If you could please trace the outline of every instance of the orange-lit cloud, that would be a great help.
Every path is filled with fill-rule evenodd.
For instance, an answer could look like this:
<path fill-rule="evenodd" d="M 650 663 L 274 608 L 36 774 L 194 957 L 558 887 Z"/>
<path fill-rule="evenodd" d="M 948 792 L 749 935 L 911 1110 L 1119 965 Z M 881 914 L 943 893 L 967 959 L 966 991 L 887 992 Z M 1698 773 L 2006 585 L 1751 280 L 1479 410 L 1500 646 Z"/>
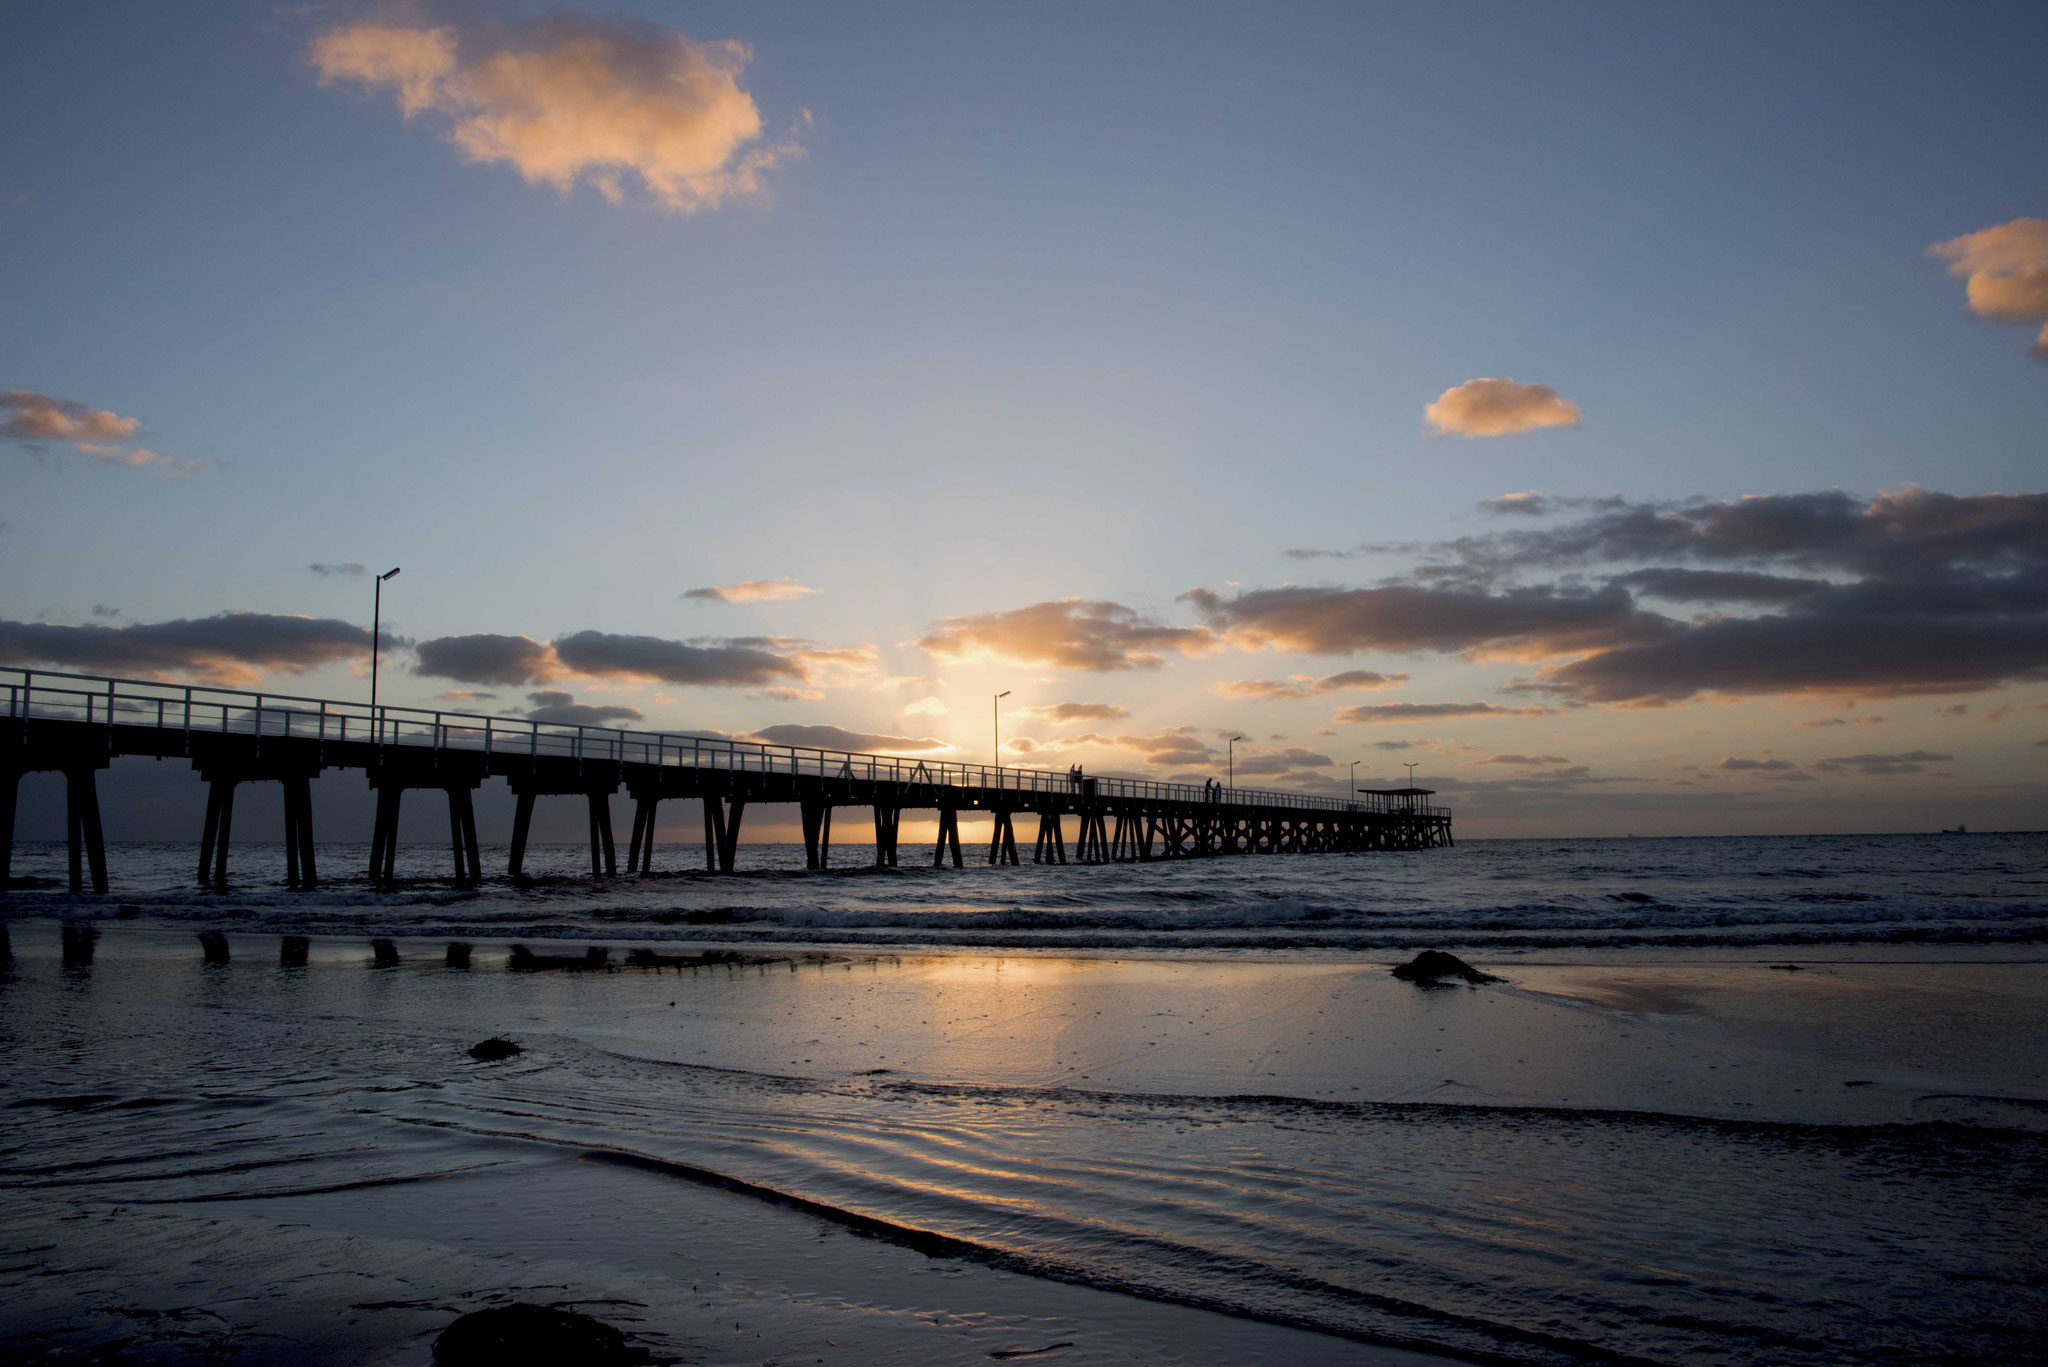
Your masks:
<path fill-rule="evenodd" d="M 1484 702 L 1460 703 L 1359 705 L 1342 708 L 1331 719 L 1340 723 L 1373 724 L 1469 717 L 1526 717 L 1554 715 L 1557 709 L 1541 706 L 1506 707 Z"/>
<path fill-rule="evenodd" d="M 74 451 L 100 462 L 134 468 L 155 468 L 171 474 L 189 474 L 200 467 L 197 461 L 176 458 L 130 443 L 141 430 L 141 421 L 74 401 L 23 390 L 0 392 L 0 435 L 37 447 L 37 442 L 54 441 L 69 443 Z"/>
<path fill-rule="evenodd" d="M 529 21 L 482 21 L 421 27 L 364 21 L 339 25 L 318 35 L 308 55 L 323 84 L 349 82 L 393 95 L 406 118 L 433 113 L 449 120 L 448 138 L 468 162 L 509 164 L 528 181 L 568 194 L 580 180 L 617 204 L 635 179 L 652 203 L 670 212 L 689 213 L 762 192 L 762 173 L 798 152 L 794 144 L 764 142 L 760 112 L 738 80 L 752 53 L 740 42 L 697 41 L 662 25 L 627 19 L 594 19 L 558 12 Z"/>
<path fill-rule="evenodd" d="M 1386 674 L 1363 670 L 1350 670 L 1320 677 L 1302 674 L 1292 675 L 1283 680 L 1239 680 L 1225 681 L 1212 685 L 1210 692 L 1222 697 L 1288 700 L 1305 699 L 1345 690 L 1364 690 L 1397 687 L 1407 681 L 1407 674 Z"/>
<path fill-rule="evenodd" d="M 691 588 L 679 595 L 687 600 L 741 603 L 787 601 L 817 594 L 819 590 L 795 582 L 789 579 L 745 581 L 734 585 Z"/>
<path fill-rule="evenodd" d="M 1929 254 L 1948 261 L 1950 274 L 1965 277 L 1968 306 L 1978 316 L 2002 323 L 2044 323 L 2033 348 L 2033 355 L 2048 361 L 2048 219 L 2021 218 L 1930 246 Z"/>
<path fill-rule="evenodd" d="M 763 743 L 795 747 L 857 752 L 924 753 L 954 749 L 949 743 L 935 739 L 853 731 L 833 725 L 791 723 L 762 727 L 745 738 Z"/>
<path fill-rule="evenodd" d="M 1509 435 L 1547 427 L 1579 427 L 1582 418 L 1578 406 L 1543 384 L 1521 384 L 1506 378 L 1476 378 L 1446 391 L 1424 409 L 1425 420 L 1439 434 L 1467 437 L 1485 437 Z"/>
<path fill-rule="evenodd" d="M 1131 713 L 1125 708 L 1118 705 L 1099 703 L 1061 702 L 1022 709 L 1024 714 L 1056 723 L 1069 723 L 1083 721 L 1106 721 L 1127 719 Z"/>
<path fill-rule="evenodd" d="M 1165 650 L 1193 656 L 1220 647 L 1220 638 L 1209 629 L 1173 627 L 1161 624 L 1122 604 L 1069 598 L 1002 612 L 944 619 L 915 644 L 934 657 L 957 662 L 993 660 L 1074 670 L 1101 671 L 1156 668 L 1163 664 Z"/>

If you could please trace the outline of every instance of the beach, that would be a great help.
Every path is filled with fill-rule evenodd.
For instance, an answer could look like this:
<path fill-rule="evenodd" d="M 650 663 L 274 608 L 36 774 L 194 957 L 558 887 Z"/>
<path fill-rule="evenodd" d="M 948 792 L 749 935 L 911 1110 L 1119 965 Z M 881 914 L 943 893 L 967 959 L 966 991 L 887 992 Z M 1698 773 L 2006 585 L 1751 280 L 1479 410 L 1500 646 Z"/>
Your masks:
<path fill-rule="evenodd" d="M 447 968 L 432 888 L 372 904 L 399 960 L 378 968 L 366 934 L 314 934 L 305 968 L 282 968 L 272 916 L 292 897 L 252 887 L 269 911 L 213 909 L 232 961 L 210 965 L 166 903 L 101 908 L 90 966 L 64 966 L 59 916 L 21 915 L 41 892 L 16 896 L 0 1021 L 7 1033 L 5 1346 L 17 1356 L 116 1345 L 137 1362 L 233 1348 L 238 1361 L 426 1362 L 432 1337 L 460 1312 L 515 1300 L 574 1305 L 687 1362 L 963 1362 L 1041 1350 L 1057 1361 L 1304 1362 L 1687 1360 L 1709 1353 L 1736 1362 L 2019 1361 L 2037 1353 L 2044 1265 L 2037 1243 L 2048 1133 L 2047 966 L 2027 943 L 1459 948 L 1496 982 L 1419 987 L 1388 972 L 1405 953 L 986 947 L 668 939 L 676 923 L 620 926 L 608 937 L 475 936 L 469 968 Z M 604 967 L 511 971 L 515 942 L 578 962 L 587 943 L 607 949 Z M 1278 860 L 1336 889 L 1372 860 Z M 490 1036 L 518 1042 L 516 1057 L 480 1063 L 466 1051 Z M 1041 888 L 1069 896 L 1092 870 L 1056 870 Z M 636 947 L 692 966 L 626 967 Z M 790 874 L 816 896 L 849 879 Z"/>

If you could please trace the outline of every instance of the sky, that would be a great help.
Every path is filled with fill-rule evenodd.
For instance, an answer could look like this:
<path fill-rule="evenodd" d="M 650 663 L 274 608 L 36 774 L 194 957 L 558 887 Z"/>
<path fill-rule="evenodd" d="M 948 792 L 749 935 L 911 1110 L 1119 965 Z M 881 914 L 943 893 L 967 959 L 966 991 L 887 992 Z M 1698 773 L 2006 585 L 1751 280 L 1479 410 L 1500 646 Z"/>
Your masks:
<path fill-rule="evenodd" d="M 387 569 L 383 702 L 987 761 L 997 692 L 1006 764 L 1238 782 L 1313 792 L 1423 782 L 1478 836 L 2040 827 L 2048 798 L 2048 104 L 2041 5 L 802 5 L 108 4 L 0 3 L 0 664 L 349 698 L 366 692 L 373 572 Z"/>

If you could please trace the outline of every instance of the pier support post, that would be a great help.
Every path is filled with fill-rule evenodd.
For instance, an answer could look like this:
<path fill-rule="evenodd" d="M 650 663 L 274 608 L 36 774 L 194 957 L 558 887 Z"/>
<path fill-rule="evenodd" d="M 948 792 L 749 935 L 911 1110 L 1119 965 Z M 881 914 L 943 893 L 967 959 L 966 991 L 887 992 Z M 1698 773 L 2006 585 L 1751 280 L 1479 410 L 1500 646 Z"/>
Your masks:
<path fill-rule="evenodd" d="M 467 786 L 450 786 L 446 791 L 449 810 L 451 848 L 457 883 L 474 884 L 481 881 L 480 856 L 471 791 Z"/>
<path fill-rule="evenodd" d="M 93 891 L 103 895 L 108 889 L 105 847 L 95 783 L 96 770 L 88 767 L 65 770 L 67 798 L 67 816 L 70 890 L 75 893 L 83 891 L 85 865 L 89 865 Z"/>
<path fill-rule="evenodd" d="M 943 867 L 949 848 L 953 867 L 962 868 L 963 862 L 958 827 L 958 812 L 956 808 L 940 808 L 938 831 L 934 850 L 933 867 Z"/>
<path fill-rule="evenodd" d="M 729 874 L 735 871 L 737 846 L 743 812 L 746 804 L 744 799 L 735 796 L 727 802 L 725 812 L 720 825 L 719 856 L 720 872 Z"/>
<path fill-rule="evenodd" d="M 873 808 L 875 835 L 875 861 L 877 867 L 898 867 L 898 834 L 902 809 L 877 803 Z"/>
<path fill-rule="evenodd" d="M 629 875 L 638 874 L 643 876 L 651 872 L 651 857 L 659 798 L 651 795 L 636 798 L 634 826 L 630 844 L 627 871 Z"/>
<path fill-rule="evenodd" d="M 14 844 L 14 834 L 18 797 L 18 787 L 21 771 L 16 768 L 0 769 L 0 896 L 3 896 L 11 878 L 11 862 Z"/>
<path fill-rule="evenodd" d="M 588 794 L 592 876 L 615 876 L 617 872 L 616 852 L 609 807 L 609 794 L 595 792 Z"/>
<path fill-rule="evenodd" d="M 1067 861 L 1061 818 L 1057 811 L 1040 813 L 1038 832 L 1035 844 L 1034 863 L 1064 865 Z"/>
<path fill-rule="evenodd" d="M 236 779 L 216 776 L 208 783 L 208 802 L 204 822 L 198 870 L 198 881 L 201 886 L 225 887 Z"/>
<path fill-rule="evenodd" d="M 800 819 L 805 847 L 807 870 L 822 870 L 829 866 L 831 806 L 821 801 L 805 800 L 800 802 Z"/>
<path fill-rule="evenodd" d="M 993 813 L 994 820 L 987 862 L 991 865 L 1017 865 L 1019 861 L 1014 832 L 1013 815 L 1010 811 L 999 809 Z"/>
<path fill-rule="evenodd" d="M 523 791 L 516 794 L 515 810 L 508 863 L 508 876 L 516 880 L 524 878 L 523 863 L 528 842 L 536 795 L 529 791 Z"/>
<path fill-rule="evenodd" d="M 391 883 L 395 875 L 395 850 L 402 789 L 395 781 L 375 788 L 377 795 L 369 864 L 369 878 L 374 882 Z"/>

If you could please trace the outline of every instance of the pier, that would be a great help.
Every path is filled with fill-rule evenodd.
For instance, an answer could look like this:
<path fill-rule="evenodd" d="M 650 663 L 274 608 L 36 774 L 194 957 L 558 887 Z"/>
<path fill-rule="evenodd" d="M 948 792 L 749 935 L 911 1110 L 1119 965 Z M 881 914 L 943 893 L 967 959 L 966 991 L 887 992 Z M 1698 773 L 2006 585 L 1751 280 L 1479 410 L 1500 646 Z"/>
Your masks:
<path fill-rule="evenodd" d="M 702 802 L 704 868 L 718 874 L 736 870 L 742 821 L 750 805 L 789 804 L 798 807 L 808 868 L 828 868 L 836 809 L 868 808 L 877 866 L 898 867 L 900 821 L 906 809 L 938 814 L 931 865 L 964 867 L 959 816 L 980 811 L 993 818 L 986 863 L 1019 865 L 1018 818 L 1036 817 L 1032 862 L 1100 864 L 1239 855 L 1414 850 L 1451 845 L 1451 812 L 1423 801 L 1431 791 L 1410 787 L 1336 797 L 1060 773 L 877 754 L 779 746 L 677 733 L 587 726 L 55 672 L 0 669 L 0 889 L 10 874 L 18 783 L 25 772 L 59 772 L 65 779 L 70 886 L 105 893 L 110 883 L 96 778 L 118 756 L 186 759 L 208 791 L 195 875 L 200 885 L 225 886 L 237 789 L 276 782 L 283 793 L 288 883 L 300 889 L 318 885 L 310 780 L 329 769 L 362 771 L 376 796 L 368 878 L 392 881 L 400 811 L 406 793 L 441 794 L 448 805 L 450 859 L 458 882 L 483 878 L 472 793 L 487 779 L 503 779 L 516 797 L 507 874 L 520 878 L 537 798 L 567 797 L 587 803 L 592 876 L 619 873 L 609 798 L 623 790 L 634 804 L 625 872 L 652 874 L 661 802 L 686 799 Z"/>

